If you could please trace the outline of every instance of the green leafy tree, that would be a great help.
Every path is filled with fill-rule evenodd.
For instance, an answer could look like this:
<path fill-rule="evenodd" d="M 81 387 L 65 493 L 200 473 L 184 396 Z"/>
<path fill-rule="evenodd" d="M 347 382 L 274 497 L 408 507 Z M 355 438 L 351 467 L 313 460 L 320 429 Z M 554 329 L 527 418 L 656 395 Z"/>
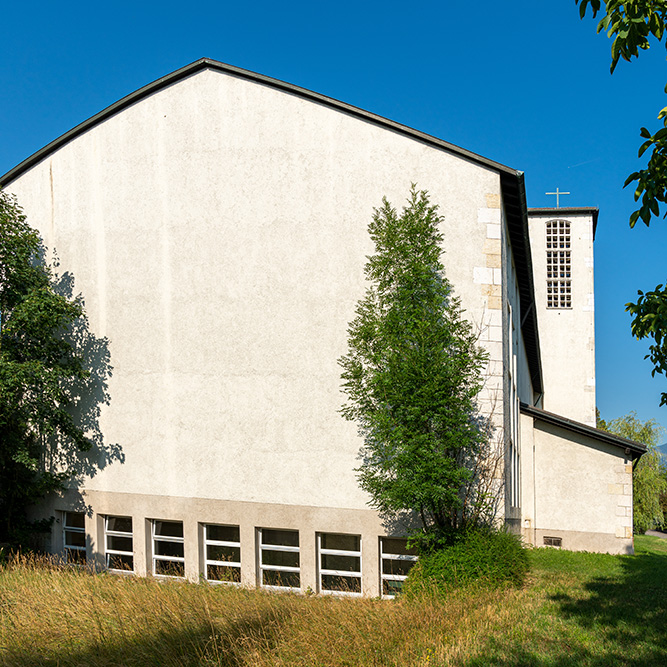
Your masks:
<path fill-rule="evenodd" d="M 620 58 L 630 62 L 633 57 L 638 57 L 640 50 L 650 49 L 651 37 L 659 42 L 663 41 L 667 19 L 667 3 L 662 0 L 574 0 L 580 6 L 580 15 L 583 19 L 590 6 L 594 19 L 603 6 L 604 14 L 597 27 L 598 32 L 606 31 L 609 38 L 613 39 L 611 50 L 611 73 L 615 70 Z M 649 158 L 646 168 L 628 175 L 624 187 L 636 181 L 637 185 L 634 194 L 635 201 L 642 200 L 639 208 L 630 215 L 630 227 L 633 227 L 640 218 L 648 227 L 653 216 L 658 217 L 660 213 L 660 204 L 667 204 L 667 106 L 658 113 L 658 119 L 663 121 L 664 126 L 653 134 L 645 127 L 641 127 L 640 134 L 644 140 L 639 149 L 639 158 L 648 152 Z M 663 216 L 667 217 L 667 210 Z"/>
<path fill-rule="evenodd" d="M 664 532 L 667 528 L 667 464 L 662 456 L 661 459 L 661 465 L 663 474 L 663 478 L 665 481 L 665 487 L 663 491 L 660 496 L 660 507 L 663 514 L 664 519 L 662 524 L 659 528 Z"/>
<path fill-rule="evenodd" d="M 611 72 L 613 73 L 620 59 L 628 61 L 639 56 L 640 51 L 649 49 L 652 41 L 662 42 L 665 37 L 665 26 L 667 22 L 667 1 L 659 0 L 574 0 L 579 6 L 582 19 L 590 6 L 594 19 L 602 8 L 603 15 L 597 26 L 598 32 L 605 31 L 613 41 L 611 49 Z M 658 113 L 658 120 L 663 120 L 663 127 L 652 133 L 644 126 L 639 133 L 643 140 L 638 152 L 639 156 L 648 155 L 647 167 L 629 175 L 625 182 L 624 188 L 636 181 L 634 199 L 641 204 L 630 216 L 630 227 L 634 226 L 639 219 L 649 227 L 651 219 L 659 217 L 661 204 L 667 204 L 667 106 Z M 665 343 L 667 332 L 667 290 L 660 284 L 651 292 L 638 292 L 639 297 L 636 303 L 626 303 L 626 309 L 633 316 L 632 333 L 639 339 L 652 337 L 655 342 L 650 347 L 647 357 L 653 364 L 652 374 L 667 374 L 667 347 Z M 667 393 L 662 392 L 660 405 L 667 405 Z M 662 216 L 667 217 L 667 209 Z"/>
<path fill-rule="evenodd" d="M 667 288 L 662 285 L 657 285 L 655 290 L 645 293 L 638 291 L 638 299 L 636 303 L 626 303 L 626 309 L 633 317 L 631 328 L 633 334 L 637 339 L 652 338 L 654 342 L 649 347 L 649 353 L 644 357 L 653 363 L 652 376 L 658 374 L 667 375 Z M 660 406 L 667 405 L 667 392 L 661 392 Z"/>
<path fill-rule="evenodd" d="M 604 429 L 612 433 L 643 444 L 647 446 L 647 451 L 638 462 L 633 472 L 633 528 L 635 533 L 642 534 L 649 530 L 663 525 L 665 518 L 661 504 L 661 496 L 667 493 L 667 482 L 657 447 L 660 439 L 664 435 L 664 430 L 655 420 L 651 419 L 644 422 L 638 419 L 634 411 L 626 415 L 606 422 L 598 418 L 598 429 L 604 424 Z"/>
<path fill-rule="evenodd" d="M 386 516 L 396 518 L 404 513 L 416 513 L 421 519 L 421 535 L 428 539 L 439 539 L 479 519 L 486 496 L 476 485 L 476 464 L 488 438 L 484 422 L 476 416 L 476 398 L 482 386 L 481 372 L 487 355 L 476 346 L 477 338 L 471 325 L 462 317 L 462 308 L 444 274 L 437 207 L 430 204 L 426 191 L 417 191 L 413 185 L 407 205 L 399 215 L 386 199 L 375 213 L 368 232 L 375 244 L 375 254 L 369 257 L 364 271 L 370 285 L 348 329 L 348 353 L 339 360 L 347 401 L 342 410 L 343 417 L 357 423 L 364 442 L 361 452 L 362 464 L 357 471 L 361 487 L 370 494 L 373 506 Z"/>
<path fill-rule="evenodd" d="M 43 248 L 38 234 L 30 228 L 16 201 L 0 190 L 0 542 L 17 543 L 24 541 L 32 525 L 27 519 L 28 508 L 51 491 L 60 488 L 71 472 L 66 465 L 67 456 L 59 456 L 57 470 L 49 469 L 45 459 L 55 446 L 63 454 L 73 450 L 88 450 L 92 445 L 71 414 L 72 388 L 87 376 L 83 361 L 66 335 L 83 311 L 80 302 L 58 294 L 54 291 L 52 271 L 43 263 Z"/>
<path fill-rule="evenodd" d="M 608 429 L 606 420 L 604 420 L 601 416 L 599 409 L 596 406 L 596 427 L 599 429 L 607 431 Z"/>

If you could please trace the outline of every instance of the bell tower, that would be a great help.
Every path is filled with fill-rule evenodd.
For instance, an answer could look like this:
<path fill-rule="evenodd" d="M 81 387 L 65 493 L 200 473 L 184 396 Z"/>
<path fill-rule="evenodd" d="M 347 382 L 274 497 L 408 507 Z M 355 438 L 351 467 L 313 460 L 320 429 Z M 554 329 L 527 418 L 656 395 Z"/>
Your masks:
<path fill-rule="evenodd" d="M 529 228 L 544 385 L 542 409 L 595 427 L 595 361 L 594 258 L 593 245 L 599 209 L 587 207 L 541 208 L 528 209 Z"/>

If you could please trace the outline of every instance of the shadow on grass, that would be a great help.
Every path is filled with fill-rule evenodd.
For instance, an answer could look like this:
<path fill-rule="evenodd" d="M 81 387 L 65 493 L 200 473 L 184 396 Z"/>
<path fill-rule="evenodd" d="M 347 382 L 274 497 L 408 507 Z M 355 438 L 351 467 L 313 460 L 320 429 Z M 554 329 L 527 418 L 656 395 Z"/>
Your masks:
<path fill-rule="evenodd" d="M 558 667 L 569 665 L 587 665 L 598 667 L 620 665 L 645 666 L 667 666 L 667 555 L 644 554 L 639 556 L 620 557 L 621 574 L 610 577 L 596 577 L 585 583 L 573 593 L 549 593 L 546 598 L 552 602 L 551 611 L 541 611 L 534 624 L 523 633 L 523 637 L 508 639 L 504 636 L 488 644 L 488 654 L 464 663 L 468 665 L 528 665 Z"/>
<path fill-rule="evenodd" d="M 97 641 L 84 647 L 77 647 L 77 642 L 68 638 L 49 646 L 32 645 L 9 649 L 0 647 L 0 665 L 10 667 L 71 667 L 75 666 L 104 667 L 116 666 L 131 667 L 191 667 L 200 666 L 239 667 L 253 664 L 252 656 L 258 653 L 270 652 L 277 644 L 284 625 L 267 609 L 264 614 L 253 614 L 251 618 L 242 618 L 226 624 L 223 630 L 202 625 L 187 627 L 181 626 L 159 632 L 148 633 L 143 637 L 134 636 L 124 640 L 121 632 L 110 638 L 99 637 Z"/>

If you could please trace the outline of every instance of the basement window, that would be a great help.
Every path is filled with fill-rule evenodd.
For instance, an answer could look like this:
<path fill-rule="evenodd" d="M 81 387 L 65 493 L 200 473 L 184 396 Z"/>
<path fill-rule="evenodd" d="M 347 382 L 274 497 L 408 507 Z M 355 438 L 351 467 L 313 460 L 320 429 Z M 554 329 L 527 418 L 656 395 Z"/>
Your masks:
<path fill-rule="evenodd" d="M 72 564 L 85 564 L 86 560 L 85 514 L 82 512 L 73 512 L 67 511 L 63 513 L 63 542 L 65 561 Z"/>
<path fill-rule="evenodd" d="M 407 547 L 407 539 L 394 537 L 380 537 L 382 598 L 392 598 L 400 592 L 410 570 L 417 561 L 416 550 Z"/>
<path fill-rule="evenodd" d="M 343 595 L 360 595 L 362 591 L 361 566 L 361 535 L 326 533 L 318 533 L 317 542 L 319 558 L 319 587 L 321 593 L 335 593 Z"/>
<path fill-rule="evenodd" d="M 240 571 L 241 565 L 241 551 L 239 525 L 232 525 L 204 524 L 205 573 L 205 579 L 211 582 L 237 584 L 241 581 Z"/>
<path fill-rule="evenodd" d="M 558 548 L 562 547 L 562 537 L 555 537 L 543 536 L 543 542 L 545 546 L 557 547 Z"/>
<path fill-rule="evenodd" d="M 178 521 L 151 520 L 152 546 L 152 571 L 155 576 L 184 577 L 185 572 L 184 563 L 184 547 L 183 522 Z"/>
<path fill-rule="evenodd" d="M 273 529 L 261 528 L 259 532 L 259 546 L 260 586 L 268 588 L 300 590 L 300 562 L 299 535 L 298 531 L 292 530 Z"/>
<path fill-rule="evenodd" d="M 109 516 L 105 516 L 105 550 L 106 566 L 110 571 L 125 572 L 134 572 L 133 551 L 133 542 L 132 517 Z"/>

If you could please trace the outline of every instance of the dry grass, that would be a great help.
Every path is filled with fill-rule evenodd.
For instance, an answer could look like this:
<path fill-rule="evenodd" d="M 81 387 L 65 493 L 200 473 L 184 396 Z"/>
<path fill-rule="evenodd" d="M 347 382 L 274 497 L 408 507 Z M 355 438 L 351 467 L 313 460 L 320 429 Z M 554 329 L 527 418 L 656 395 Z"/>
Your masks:
<path fill-rule="evenodd" d="M 667 544 L 646 542 L 649 553 L 635 557 L 619 557 L 540 550 L 530 554 L 534 565 L 530 583 L 521 590 L 460 592 L 446 600 L 393 601 L 269 594 L 232 587 L 199 585 L 119 576 L 93 575 L 85 571 L 54 566 L 45 561 L 16 560 L 0 570 L 0 664 L 13 666 L 42 665 L 151 665 L 284 666 L 523 665 L 667 665 L 667 649 L 663 648 L 666 623 Z"/>
<path fill-rule="evenodd" d="M 428 600 L 413 604 L 375 600 L 271 594 L 225 586 L 211 586 L 128 577 L 94 575 L 82 570 L 54 566 L 44 561 L 15 560 L 0 575 L 0 661 L 7 665 L 258 665 L 416 665 L 437 664 L 468 652 L 472 638 L 486 632 L 495 609 L 504 607 L 507 593 L 487 592 L 455 596 L 447 601 Z"/>

